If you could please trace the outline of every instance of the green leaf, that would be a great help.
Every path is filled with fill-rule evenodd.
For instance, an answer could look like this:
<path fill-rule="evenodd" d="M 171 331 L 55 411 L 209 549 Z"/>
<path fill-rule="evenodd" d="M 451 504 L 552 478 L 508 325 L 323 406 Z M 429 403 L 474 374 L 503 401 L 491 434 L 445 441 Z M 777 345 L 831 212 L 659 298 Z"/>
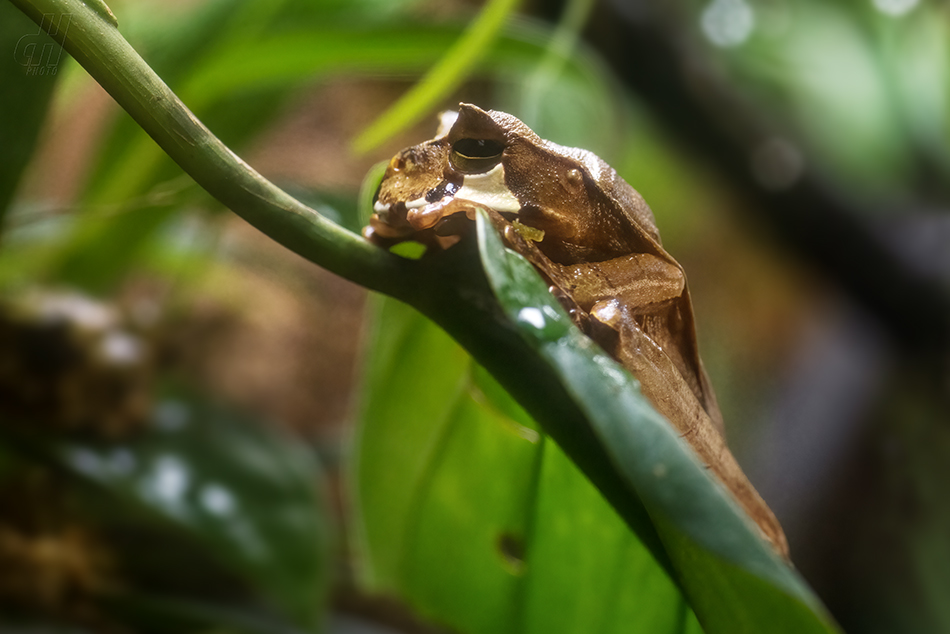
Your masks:
<path fill-rule="evenodd" d="M 707 632 L 834 632 L 835 626 L 807 585 L 759 536 L 753 525 L 719 483 L 713 480 L 688 446 L 640 393 L 637 381 L 576 329 L 529 262 L 505 247 L 484 214 L 478 215 L 479 242 L 483 265 L 500 304 L 530 345 L 558 375 L 565 390 L 585 415 L 629 491 L 629 505 L 643 504 L 669 556 L 681 587 Z"/>
<path fill-rule="evenodd" d="M 370 341 L 355 470 L 355 497 L 360 518 L 365 581 L 375 590 L 402 593 L 422 612 L 464 633 L 573 633 L 650 633 L 700 631 L 675 585 L 599 493 L 500 386 L 439 328 L 405 305 L 381 299 Z"/>
<path fill-rule="evenodd" d="M 170 526 L 195 538 L 220 564 L 242 576 L 249 584 L 301 624 L 309 627 L 319 622 L 326 590 L 329 531 L 318 489 L 319 469 L 309 452 L 264 425 L 247 420 L 227 410 L 203 401 L 178 396 L 165 398 L 156 408 L 149 431 L 126 442 L 108 444 L 76 441 L 58 442 L 56 453 L 60 462 L 83 480 L 93 482 L 106 492 L 114 505 L 146 512 L 146 526 Z"/>

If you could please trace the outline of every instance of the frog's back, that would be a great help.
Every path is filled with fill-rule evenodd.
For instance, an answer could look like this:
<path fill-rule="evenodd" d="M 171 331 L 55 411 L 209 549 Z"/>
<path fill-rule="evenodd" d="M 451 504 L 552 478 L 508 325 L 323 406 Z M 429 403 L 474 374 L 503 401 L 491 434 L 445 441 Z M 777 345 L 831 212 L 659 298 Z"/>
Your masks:
<path fill-rule="evenodd" d="M 583 164 L 595 181 L 599 183 L 602 189 L 631 220 L 643 229 L 657 244 L 661 243 L 654 216 L 651 209 L 641 195 L 628 183 L 607 163 L 593 152 L 580 148 L 562 146 L 549 141 L 543 141 L 543 144 L 553 151 L 569 156 Z"/>

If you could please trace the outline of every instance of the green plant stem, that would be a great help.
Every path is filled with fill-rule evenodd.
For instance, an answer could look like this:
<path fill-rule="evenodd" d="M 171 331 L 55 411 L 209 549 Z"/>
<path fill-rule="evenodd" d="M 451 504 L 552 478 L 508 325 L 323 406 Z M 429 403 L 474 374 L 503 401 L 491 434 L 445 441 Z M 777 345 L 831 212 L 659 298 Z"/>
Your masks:
<path fill-rule="evenodd" d="M 268 181 L 233 153 L 202 124 L 126 41 L 112 22 L 79 0 L 10 0 L 36 22 L 50 28 L 50 33 L 136 121 L 172 159 L 202 187 L 218 200 L 264 233 L 295 252 L 325 268 L 361 285 L 404 299 L 413 296 L 410 271 L 416 265 L 369 244 L 359 236 L 336 225 Z M 68 25 L 60 32 L 55 30 L 58 24 Z M 43 21 L 43 15 L 53 15 L 55 19 Z M 60 23 L 60 16 L 69 16 Z"/>

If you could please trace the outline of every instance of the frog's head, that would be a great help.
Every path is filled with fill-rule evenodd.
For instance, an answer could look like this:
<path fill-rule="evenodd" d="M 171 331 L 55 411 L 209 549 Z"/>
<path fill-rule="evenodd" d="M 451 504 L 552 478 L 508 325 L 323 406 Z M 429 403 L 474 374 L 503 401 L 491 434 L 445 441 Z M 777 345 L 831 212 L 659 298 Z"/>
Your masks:
<path fill-rule="evenodd" d="M 616 175 L 615 171 L 590 151 L 565 147 L 543 140 L 517 118 L 502 112 L 486 111 L 469 104 L 461 104 L 458 113 L 444 112 L 436 138 L 400 151 L 389 163 L 374 203 L 374 213 L 363 234 L 374 243 L 387 246 L 410 239 L 447 248 L 471 228 L 476 208 L 488 208 L 526 228 L 547 255 L 557 261 L 573 261 L 596 254 L 629 251 L 629 241 L 641 232 L 644 219 L 649 234 L 655 234 L 652 215 L 638 194 Z"/>
<path fill-rule="evenodd" d="M 529 134 L 534 134 L 518 120 L 502 113 L 487 112 L 468 104 L 461 104 L 458 113 L 449 111 L 442 114 L 439 129 L 435 138 L 403 150 L 391 159 L 382 180 L 374 205 L 374 213 L 363 234 L 374 242 L 385 244 L 412 239 L 439 244 L 444 247 L 454 243 L 467 228 L 477 207 L 486 207 L 505 214 L 516 214 L 522 207 L 505 182 L 503 156 L 508 143 L 505 126 L 496 122 L 492 115 L 508 118 L 508 128 L 519 126 Z"/>

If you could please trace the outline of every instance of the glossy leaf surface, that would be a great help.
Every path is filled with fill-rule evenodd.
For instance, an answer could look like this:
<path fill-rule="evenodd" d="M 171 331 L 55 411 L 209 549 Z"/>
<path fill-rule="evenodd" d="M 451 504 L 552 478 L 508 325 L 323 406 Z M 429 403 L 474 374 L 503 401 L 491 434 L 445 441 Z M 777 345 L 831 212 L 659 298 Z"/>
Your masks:
<path fill-rule="evenodd" d="M 700 630 L 679 591 L 609 505 L 515 402 L 440 329 L 408 307 L 390 300 L 381 300 L 369 349 L 373 351 L 366 374 L 356 476 L 365 577 L 376 591 L 404 594 L 424 614 L 463 632 L 687 632 Z"/>

